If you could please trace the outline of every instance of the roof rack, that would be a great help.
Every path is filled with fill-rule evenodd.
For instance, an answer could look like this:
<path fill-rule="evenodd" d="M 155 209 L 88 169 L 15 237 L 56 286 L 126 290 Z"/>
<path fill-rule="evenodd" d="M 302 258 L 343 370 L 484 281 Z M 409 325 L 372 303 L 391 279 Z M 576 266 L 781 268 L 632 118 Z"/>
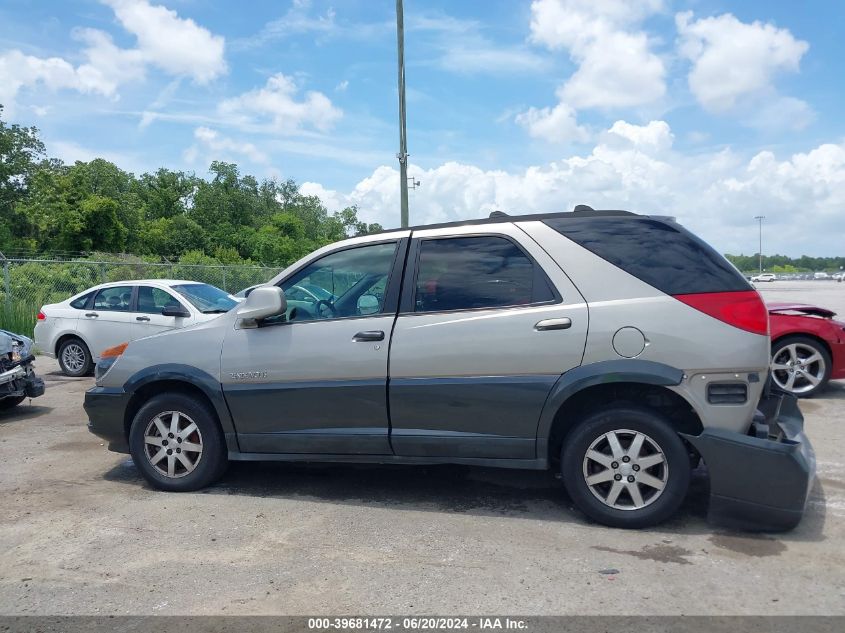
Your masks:
<path fill-rule="evenodd" d="M 613 217 L 629 216 L 634 217 L 643 217 L 635 213 L 623 210 L 596 210 L 586 205 L 577 205 L 572 212 L 558 212 L 535 214 L 510 214 L 497 210 L 490 213 L 489 217 L 485 218 L 424 225 L 417 225 L 409 227 L 404 230 L 419 230 L 467 226 L 505 222 L 540 221 L 547 219 L 558 218 Z M 385 233 L 403 229 L 396 228 L 383 231 Z"/>

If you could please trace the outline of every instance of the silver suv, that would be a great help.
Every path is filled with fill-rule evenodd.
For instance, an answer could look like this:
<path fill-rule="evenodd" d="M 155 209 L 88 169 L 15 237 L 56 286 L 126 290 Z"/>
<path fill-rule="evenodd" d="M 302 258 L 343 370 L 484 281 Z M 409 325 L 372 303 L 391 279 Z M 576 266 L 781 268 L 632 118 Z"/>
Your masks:
<path fill-rule="evenodd" d="M 496 213 L 489 219 L 414 228 L 354 238 L 319 249 L 249 294 L 245 301 L 213 321 L 143 339 L 105 351 L 97 369 L 97 385 L 85 394 L 90 430 L 119 452 L 130 452 L 140 472 L 156 489 L 192 491 L 218 480 L 230 460 L 338 461 L 413 464 L 447 463 L 559 471 L 570 497 L 589 518 L 616 527 L 641 527 L 656 524 L 675 513 L 687 493 L 691 470 L 703 459 L 710 476 L 710 519 L 746 529 L 787 529 L 800 522 L 816 465 L 795 399 L 769 384 L 768 314 L 760 297 L 737 270 L 705 243 L 668 218 L 578 207 L 571 213 L 513 216 Z"/>

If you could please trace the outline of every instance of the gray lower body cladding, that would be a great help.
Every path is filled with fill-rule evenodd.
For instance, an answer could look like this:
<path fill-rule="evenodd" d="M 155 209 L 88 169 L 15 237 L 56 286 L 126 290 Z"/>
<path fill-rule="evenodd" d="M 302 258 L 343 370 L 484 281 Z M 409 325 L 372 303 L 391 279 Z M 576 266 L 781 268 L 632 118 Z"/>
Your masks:
<path fill-rule="evenodd" d="M 701 455 L 709 471 L 710 493 L 708 520 L 713 523 L 736 529 L 756 531 L 783 531 L 795 527 L 802 518 L 815 477 L 816 463 L 814 451 L 803 429 L 803 418 L 794 396 L 781 392 L 764 397 L 759 403 L 769 429 L 769 438 L 762 438 L 716 429 L 706 429 L 700 436 L 684 436 Z"/>
<path fill-rule="evenodd" d="M 714 523 L 744 530 L 773 531 L 790 529 L 800 522 L 815 475 L 815 457 L 812 447 L 803 431 L 803 419 L 794 396 L 782 392 L 762 398 L 760 404 L 770 428 L 770 438 L 766 439 L 719 429 L 707 429 L 698 436 L 684 435 L 685 439 L 702 455 L 710 473 L 710 501 L 708 519 Z M 256 453 L 233 450 L 238 444 L 227 434 L 230 460 L 263 460 L 398 463 L 460 463 L 496 467 L 547 468 L 546 460 L 520 458 L 516 455 L 498 459 L 383 455 L 360 455 L 320 453 Z M 85 394 L 85 409 L 89 417 L 89 430 L 109 443 L 110 451 L 125 452 L 129 450 L 124 427 L 124 417 L 131 395 L 119 388 L 94 387 Z"/>
<path fill-rule="evenodd" d="M 120 388 L 98 387 L 86 391 L 84 402 L 84 407 L 89 419 L 88 428 L 90 432 L 108 442 L 108 449 L 116 452 L 129 453 L 129 447 L 124 424 L 124 417 L 131 395 Z"/>

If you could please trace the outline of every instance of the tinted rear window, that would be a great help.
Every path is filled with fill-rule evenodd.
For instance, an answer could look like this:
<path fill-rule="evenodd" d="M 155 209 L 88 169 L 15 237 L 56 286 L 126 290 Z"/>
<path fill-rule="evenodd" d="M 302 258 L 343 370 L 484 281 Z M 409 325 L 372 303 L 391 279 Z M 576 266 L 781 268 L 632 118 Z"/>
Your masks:
<path fill-rule="evenodd" d="M 550 227 L 602 258 L 661 291 L 669 295 L 750 290 L 750 284 L 728 261 L 702 240 L 674 222 L 643 217 L 631 218 L 602 217 L 598 218 L 552 218 L 543 221 Z"/>

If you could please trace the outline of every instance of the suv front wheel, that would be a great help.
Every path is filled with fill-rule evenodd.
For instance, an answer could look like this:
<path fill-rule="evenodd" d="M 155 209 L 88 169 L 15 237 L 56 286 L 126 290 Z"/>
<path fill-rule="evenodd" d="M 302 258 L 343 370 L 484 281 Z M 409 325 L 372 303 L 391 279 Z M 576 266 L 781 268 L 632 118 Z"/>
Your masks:
<path fill-rule="evenodd" d="M 227 455 L 225 441 L 215 415 L 206 403 L 197 398 L 181 393 L 164 393 L 149 400 L 136 414 L 131 426 L 129 436 L 130 451 L 135 465 L 152 486 L 161 490 L 177 492 L 198 490 L 214 482 L 223 474 L 227 465 Z"/>
<path fill-rule="evenodd" d="M 690 458 L 685 445 L 666 419 L 655 411 L 632 404 L 618 404 L 587 415 L 566 439 L 561 458 L 561 468 L 565 486 L 575 504 L 591 519 L 612 527 L 641 528 L 658 524 L 673 515 L 684 500 L 690 482 Z"/>

